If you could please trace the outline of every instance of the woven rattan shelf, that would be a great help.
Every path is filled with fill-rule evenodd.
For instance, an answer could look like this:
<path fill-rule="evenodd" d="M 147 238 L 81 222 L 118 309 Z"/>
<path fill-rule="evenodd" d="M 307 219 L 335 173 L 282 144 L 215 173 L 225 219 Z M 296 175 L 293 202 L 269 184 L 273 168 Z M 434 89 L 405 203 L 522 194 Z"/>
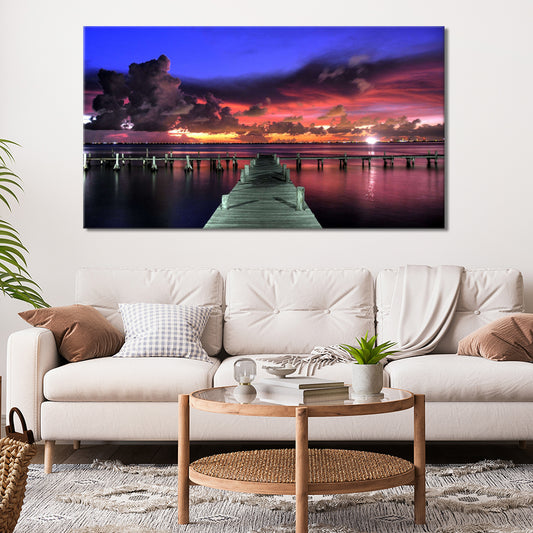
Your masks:
<path fill-rule="evenodd" d="M 415 485 L 415 523 L 425 524 L 425 436 L 424 396 L 396 389 L 384 389 L 384 398 L 376 401 L 364 401 L 350 400 L 332 404 L 302 406 L 267 403 L 257 400 L 249 404 L 239 404 L 233 396 L 233 387 L 221 387 L 193 392 L 191 396 L 181 395 L 179 401 L 178 495 L 178 519 L 180 524 L 187 524 L 189 520 L 189 483 L 233 491 L 264 494 L 294 494 L 296 498 L 296 533 L 308 533 L 308 494 L 334 494 L 378 490 L 401 485 Z M 329 449 L 308 449 L 308 417 L 354 416 L 396 412 L 414 407 L 414 463 L 393 456 L 363 451 Z M 246 416 L 295 417 L 295 449 L 255 450 L 213 455 L 190 463 L 189 440 L 190 405 L 194 408 L 214 413 Z"/>
<path fill-rule="evenodd" d="M 229 488 L 231 484 L 238 485 L 240 492 L 281 494 L 295 494 L 296 470 L 295 472 L 296 457 L 294 449 L 265 449 L 222 454 L 201 458 L 190 465 L 189 476 L 192 482 L 216 488 Z M 414 465 L 403 459 L 389 455 L 351 450 L 327 449 L 309 449 L 309 471 L 308 492 L 312 494 L 354 492 L 369 490 L 367 486 L 375 487 L 381 483 L 386 487 L 414 483 Z"/>

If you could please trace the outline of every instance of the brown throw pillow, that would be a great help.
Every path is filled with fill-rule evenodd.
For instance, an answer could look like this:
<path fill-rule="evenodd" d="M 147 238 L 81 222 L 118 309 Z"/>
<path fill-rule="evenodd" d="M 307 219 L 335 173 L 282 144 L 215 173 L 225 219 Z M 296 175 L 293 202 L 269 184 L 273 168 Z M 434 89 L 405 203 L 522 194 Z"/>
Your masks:
<path fill-rule="evenodd" d="M 522 313 L 499 319 L 490 323 L 467 336 L 460 341 L 458 347 L 458 355 L 468 355 L 479 356 L 498 361 L 520 361 L 533 362 L 533 314 Z"/>
<path fill-rule="evenodd" d="M 47 328 L 53 333 L 59 353 L 70 362 L 76 362 L 88 359 L 113 355 L 119 351 L 124 341 L 124 335 L 118 330 L 95 309 L 90 306 L 76 304 L 62 307 L 55 307 L 31 310 L 19 313 L 22 318 L 33 326 Z"/>

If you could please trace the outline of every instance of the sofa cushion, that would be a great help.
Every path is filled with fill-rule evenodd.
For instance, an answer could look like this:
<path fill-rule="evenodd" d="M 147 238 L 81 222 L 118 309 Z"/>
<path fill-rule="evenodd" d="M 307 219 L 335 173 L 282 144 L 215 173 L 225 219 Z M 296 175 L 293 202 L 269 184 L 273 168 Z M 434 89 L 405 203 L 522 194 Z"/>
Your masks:
<path fill-rule="evenodd" d="M 390 377 L 390 387 L 404 389 L 412 392 L 426 395 L 426 400 L 432 402 L 533 402 L 533 365 L 523 362 L 509 361 L 505 362 L 452 354 L 431 354 L 391 362 L 384 368 Z"/>
<path fill-rule="evenodd" d="M 455 313 L 446 332 L 432 353 L 456 353 L 459 341 L 468 334 L 493 321 L 506 315 L 523 311 L 523 282 L 521 273 L 514 269 L 464 269 L 460 285 L 459 297 Z M 399 325 L 391 323 L 390 310 L 398 270 L 389 269 L 380 272 L 376 279 L 377 330 L 379 342 L 394 339 Z"/>
<path fill-rule="evenodd" d="M 339 381 L 343 381 L 347 384 L 351 384 L 352 380 L 352 363 L 338 363 L 340 364 L 328 365 L 318 368 L 312 376 Z M 241 356 L 234 356 L 225 359 L 221 364 L 214 376 L 214 386 L 229 386 L 236 385 L 233 372 L 233 366 L 235 362 L 241 358 Z M 270 355 L 274 356 L 277 354 L 256 354 L 245 356 L 251 358 L 257 363 L 257 374 L 255 381 L 265 378 L 272 378 L 273 376 L 263 369 L 263 365 L 272 365 L 272 363 L 265 360 Z M 388 375 L 384 372 L 384 386 L 389 386 Z"/>
<path fill-rule="evenodd" d="M 204 349 L 211 356 L 219 353 L 222 347 L 222 321 L 223 281 L 219 272 L 213 269 L 114 269 L 96 268 L 79 270 L 76 279 L 76 302 L 93 306 L 105 316 L 117 329 L 124 332 L 124 326 L 118 308 L 118 303 L 159 303 L 211 307 L 211 313 L 201 339 Z"/>
<path fill-rule="evenodd" d="M 210 387 L 212 383 L 213 375 L 219 364 L 218 359 L 212 358 L 212 362 L 178 358 L 103 358 L 103 359 L 83 361 L 74 365 L 64 365 L 48 371 L 44 377 L 44 397 L 50 401 L 95 402 L 177 402 L 179 394 L 189 393 L 195 390 Z"/>
<path fill-rule="evenodd" d="M 210 309 L 205 307 L 181 306 L 167 304 L 140 303 L 136 304 L 118 304 L 125 328 L 126 340 L 119 353 L 114 357 L 181 357 L 206 361 L 210 361 L 209 357 L 201 345 L 200 339 L 210 314 Z"/>
<path fill-rule="evenodd" d="M 94 308 L 86 305 L 69 305 L 71 306 L 54 307 L 30 310 L 19 313 L 22 318 L 35 327 L 42 327 L 50 330 L 54 337 L 59 354 L 70 362 L 77 362 L 94 358 L 110 356 L 116 353 L 124 343 L 124 334 L 119 331 Z"/>
<path fill-rule="evenodd" d="M 492 322 L 467 336 L 459 342 L 458 355 L 468 355 L 485 357 L 489 359 L 505 361 L 522 361 L 533 362 L 533 314 L 523 313 L 500 319 Z"/>
<path fill-rule="evenodd" d="M 257 354 L 310 353 L 315 346 L 354 342 L 355 337 L 364 335 L 368 331 L 371 336 L 374 330 L 374 312 L 373 281 L 370 273 L 364 269 L 284 270 L 252 269 L 236 269 L 228 272 L 227 277 L 224 346 L 227 352 L 233 355 Z"/>

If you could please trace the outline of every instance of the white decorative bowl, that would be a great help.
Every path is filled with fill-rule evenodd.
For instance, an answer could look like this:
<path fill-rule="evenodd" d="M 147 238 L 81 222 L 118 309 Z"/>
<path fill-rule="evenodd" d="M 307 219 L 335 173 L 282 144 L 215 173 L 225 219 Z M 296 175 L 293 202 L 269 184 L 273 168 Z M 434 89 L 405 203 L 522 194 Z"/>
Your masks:
<path fill-rule="evenodd" d="M 276 366 L 272 365 L 272 366 L 263 365 L 263 368 L 269 373 L 278 377 L 283 378 L 295 372 L 297 367 L 288 365 L 284 366 Z"/>

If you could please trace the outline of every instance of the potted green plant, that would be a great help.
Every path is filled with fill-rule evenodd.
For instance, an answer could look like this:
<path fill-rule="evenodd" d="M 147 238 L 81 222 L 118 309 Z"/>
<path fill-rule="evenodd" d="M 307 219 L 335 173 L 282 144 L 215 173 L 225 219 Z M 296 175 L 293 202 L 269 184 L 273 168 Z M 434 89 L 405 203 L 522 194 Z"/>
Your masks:
<path fill-rule="evenodd" d="M 389 341 L 377 345 L 377 335 L 368 339 L 368 331 L 363 337 L 355 339 L 359 347 L 345 344 L 338 345 L 355 359 L 352 371 L 352 386 L 355 396 L 372 397 L 382 396 L 381 391 L 383 387 L 383 365 L 379 362 L 386 357 L 395 353 L 390 349 L 397 343 Z"/>
<path fill-rule="evenodd" d="M 9 297 L 27 302 L 36 308 L 48 307 L 40 293 L 40 287 L 31 278 L 28 272 L 25 254 L 29 253 L 22 243 L 17 232 L 9 222 L 2 217 L 0 221 L 0 290 Z M 10 140 L 0 139 L 0 200 L 11 212 L 11 203 L 18 200 L 17 193 L 22 190 L 21 179 L 6 164 L 15 162 L 10 149 L 10 145 L 20 146 Z"/>

